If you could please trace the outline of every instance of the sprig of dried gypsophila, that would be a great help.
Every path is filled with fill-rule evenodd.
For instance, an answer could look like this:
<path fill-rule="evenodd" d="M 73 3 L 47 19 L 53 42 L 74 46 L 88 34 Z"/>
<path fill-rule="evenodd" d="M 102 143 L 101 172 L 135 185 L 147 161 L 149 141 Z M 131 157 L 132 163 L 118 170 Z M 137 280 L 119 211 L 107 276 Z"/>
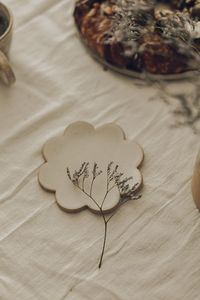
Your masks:
<path fill-rule="evenodd" d="M 114 162 L 110 162 L 107 167 L 106 176 L 107 180 L 106 181 L 106 191 L 101 203 L 100 205 L 95 199 L 93 193 L 93 188 L 95 181 L 103 172 L 99 168 L 96 162 L 94 162 L 91 172 L 89 169 L 89 162 L 83 162 L 78 171 L 76 169 L 72 175 L 68 167 L 67 168 L 67 174 L 68 178 L 72 183 L 76 187 L 82 192 L 90 198 L 90 200 L 94 202 L 97 207 L 102 218 L 104 223 L 104 236 L 102 249 L 99 263 L 98 267 L 101 268 L 106 245 L 108 226 L 109 222 L 116 213 L 118 208 L 124 204 L 131 200 L 137 200 L 142 196 L 138 194 L 138 184 L 132 185 L 131 187 L 129 183 L 132 177 L 124 177 L 124 174 L 118 171 L 119 167 L 118 165 L 114 165 Z M 108 195 L 114 188 L 117 188 L 120 196 L 118 205 L 112 214 L 107 215 L 104 211 L 103 207 Z M 91 184 L 88 192 L 85 187 L 85 182 L 91 175 Z"/>

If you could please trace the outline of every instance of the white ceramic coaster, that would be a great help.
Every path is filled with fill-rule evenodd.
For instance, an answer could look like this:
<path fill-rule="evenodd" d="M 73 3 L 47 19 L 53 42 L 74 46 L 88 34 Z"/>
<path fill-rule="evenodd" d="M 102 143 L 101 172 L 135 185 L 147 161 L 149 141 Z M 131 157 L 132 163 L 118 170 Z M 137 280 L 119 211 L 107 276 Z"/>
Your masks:
<path fill-rule="evenodd" d="M 107 169 L 110 162 L 119 166 L 119 171 L 122 172 L 124 177 L 132 177 L 130 184 L 132 186 L 138 184 L 137 188 L 139 189 L 142 183 L 142 176 L 138 168 L 143 160 L 143 150 L 138 144 L 132 141 L 126 140 L 123 130 L 115 124 L 107 124 L 98 128 L 94 128 L 91 124 L 84 122 L 76 122 L 67 127 L 63 135 L 51 139 L 44 145 L 43 154 L 46 162 L 41 167 L 39 171 L 39 181 L 42 187 L 50 191 L 55 192 L 56 199 L 59 206 L 64 210 L 68 212 L 77 212 L 86 208 L 90 209 L 93 213 L 98 213 L 99 209 L 91 199 L 73 184 L 69 179 L 67 175 L 67 167 L 72 174 L 85 162 L 89 163 L 88 168 L 90 175 L 95 162 L 103 173 L 95 180 L 92 192 L 96 200 L 100 205 L 105 194 L 106 188 Z M 119 191 L 116 186 L 110 192 L 103 206 L 104 213 L 111 212 L 118 205 L 120 196 Z M 88 177 L 85 181 L 84 190 L 89 194 L 92 178 Z"/>

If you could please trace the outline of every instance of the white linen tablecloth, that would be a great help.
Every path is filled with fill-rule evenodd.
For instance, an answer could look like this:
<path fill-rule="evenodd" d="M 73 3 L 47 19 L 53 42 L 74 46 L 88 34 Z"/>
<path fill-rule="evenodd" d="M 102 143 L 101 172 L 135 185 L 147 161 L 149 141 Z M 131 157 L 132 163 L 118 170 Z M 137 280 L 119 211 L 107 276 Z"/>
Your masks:
<path fill-rule="evenodd" d="M 161 97 L 157 87 L 138 84 L 133 80 L 104 70 L 87 53 L 78 39 L 72 16 L 74 1 L 70 0 L 7 0 L 3 2 L 10 7 L 15 16 L 15 27 L 11 55 L 12 64 L 17 75 L 17 83 L 11 88 L 0 86 L 0 300 L 7 300 L 170 300 L 200 300 L 200 216 L 193 202 L 191 194 L 191 179 L 195 157 L 199 146 L 199 137 L 190 126 L 173 126 L 180 115 L 172 113 L 176 108 L 176 99 L 172 97 L 167 102 Z M 144 177 L 144 187 L 142 191 L 142 199 L 125 205 L 110 223 L 108 241 L 102 269 L 98 270 L 97 266 L 102 243 L 103 227 L 101 218 L 87 211 L 75 215 L 62 212 L 56 204 L 54 195 L 43 190 L 38 183 L 37 176 L 38 170 L 43 162 L 41 151 L 43 145 L 50 137 L 62 133 L 66 126 L 78 120 L 87 121 L 96 126 L 109 122 L 115 122 L 123 128 L 128 138 L 134 139 L 143 146 L 145 153 L 145 160 L 141 169 Z M 188 86 L 185 92 L 192 94 Z"/>

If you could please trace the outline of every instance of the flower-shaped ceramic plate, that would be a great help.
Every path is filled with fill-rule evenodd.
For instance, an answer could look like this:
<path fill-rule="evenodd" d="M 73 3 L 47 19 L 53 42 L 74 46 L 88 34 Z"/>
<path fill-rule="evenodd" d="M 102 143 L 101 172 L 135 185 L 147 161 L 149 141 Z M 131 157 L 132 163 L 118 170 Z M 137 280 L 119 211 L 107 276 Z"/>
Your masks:
<path fill-rule="evenodd" d="M 96 162 L 102 171 L 102 173 L 95 182 L 93 189 L 96 201 L 100 204 L 105 193 L 106 185 L 106 173 L 107 167 L 110 162 L 119 165 L 120 172 L 124 173 L 126 177 L 132 177 L 130 185 L 138 184 L 138 190 L 142 184 L 142 176 L 138 168 L 143 160 L 143 150 L 136 142 L 127 140 L 122 129 L 114 123 L 107 124 L 98 128 L 94 128 L 91 124 L 84 122 L 76 122 L 67 127 L 63 135 L 50 139 L 45 145 L 43 149 L 43 154 L 46 162 L 41 167 L 39 171 L 39 182 L 44 188 L 55 193 L 58 205 L 64 210 L 68 212 L 77 212 L 87 208 L 93 212 L 98 214 L 99 210 L 95 204 L 70 181 L 67 175 L 67 167 L 73 172 L 79 168 L 83 162 L 89 162 L 89 169 Z M 109 194 L 104 204 L 103 211 L 108 213 L 114 210 L 118 205 L 120 198 L 119 190 L 115 187 Z M 89 190 L 91 183 L 91 179 L 87 178 L 85 190 Z"/>

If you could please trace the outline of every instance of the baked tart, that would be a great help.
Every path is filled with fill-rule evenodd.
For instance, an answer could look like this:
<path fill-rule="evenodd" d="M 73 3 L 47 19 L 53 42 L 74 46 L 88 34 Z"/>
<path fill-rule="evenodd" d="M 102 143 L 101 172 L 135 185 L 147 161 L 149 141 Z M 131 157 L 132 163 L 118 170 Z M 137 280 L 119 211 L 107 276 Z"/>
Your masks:
<path fill-rule="evenodd" d="M 179 74 L 191 71 L 198 71 L 199 67 L 200 35 L 200 0 L 173 0 L 169 1 L 143 0 L 77 0 L 75 6 L 74 15 L 75 23 L 82 39 L 95 57 L 108 64 L 119 69 L 132 72 L 158 74 L 162 75 Z"/>

